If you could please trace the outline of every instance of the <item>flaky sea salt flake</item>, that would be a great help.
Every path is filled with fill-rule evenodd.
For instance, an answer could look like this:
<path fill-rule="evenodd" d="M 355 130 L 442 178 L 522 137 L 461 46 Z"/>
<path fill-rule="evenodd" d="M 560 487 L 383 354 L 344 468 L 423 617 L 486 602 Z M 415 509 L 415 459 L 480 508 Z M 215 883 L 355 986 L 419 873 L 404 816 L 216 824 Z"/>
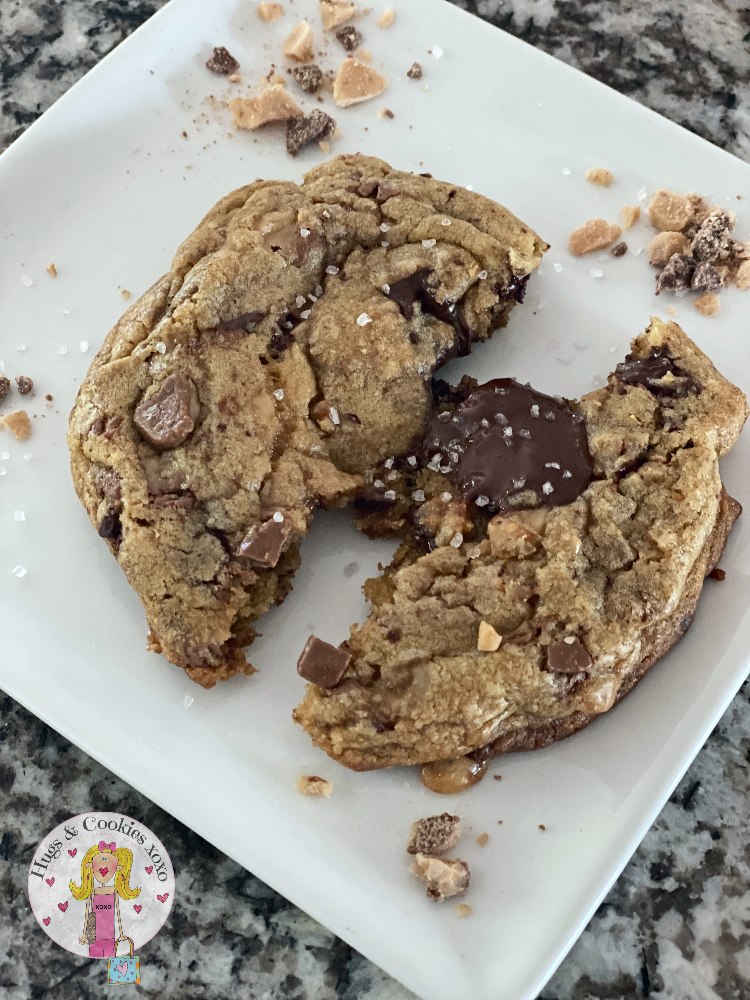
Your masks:
<path fill-rule="evenodd" d="M 18 564 L 13 568 L 12 572 L 18 579 L 24 578 L 28 571 L 26 567 L 20 564 Z"/>
<path fill-rule="evenodd" d="M 358 326 L 363 327 L 372 322 L 372 318 L 365 311 L 358 316 L 356 321 Z"/>

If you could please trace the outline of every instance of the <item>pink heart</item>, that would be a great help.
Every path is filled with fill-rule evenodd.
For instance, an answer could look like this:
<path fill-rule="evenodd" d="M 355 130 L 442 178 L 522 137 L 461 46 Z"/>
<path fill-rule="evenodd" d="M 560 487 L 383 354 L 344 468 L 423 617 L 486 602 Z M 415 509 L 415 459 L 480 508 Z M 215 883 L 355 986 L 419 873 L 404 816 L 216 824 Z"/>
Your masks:
<path fill-rule="evenodd" d="M 45 926 L 49 926 L 51 919 L 50 917 L 45 917 L 47 918 L 43 918 L 43 922 Z"/>
<path fill-rule="evenodd" d="M 153 870 L 153 865 L 149 866 L 147 866 L 145 867 L 145 871 L 149 874 L 151 874 Z"/>
<path fill-rule="evenodd" d="M 140 913 L 142 909 L 142 904 L 134 904 L 134 909 L 136 913 Z"/>
<path fill-rule="evenodd" d="M 128 970 L 128 966 L 127 963 L 120 963 L 116 965 L 116 969 L 121 975 L 125 976 Z"/>
<path fill-rule="evenodd" d="M 167 893 L 161 894 L 157 894 L 156 898 L 160 901 L 160 902 L 165 903 L 169 895 L 168 891 Z"/>
<path fill-rule="evenodd" d="M 77 849 L 69 849 L 68 852 L 71 857 L 75 857 L 77 853 Z"/>
<path fill-rule="evenodd" d="M 58 907 L 63 914 L 67 909 L 68 907 L 68 901 L 63 902 L 65 903 L 58 903 Z"/>
<path fill-rule="evenodd" d="M 55 881 L 55 877 L 50 877 L 52 878 L 46 878 L 45 880 L 47 884 L 51 887 L 54 883 Z"/>

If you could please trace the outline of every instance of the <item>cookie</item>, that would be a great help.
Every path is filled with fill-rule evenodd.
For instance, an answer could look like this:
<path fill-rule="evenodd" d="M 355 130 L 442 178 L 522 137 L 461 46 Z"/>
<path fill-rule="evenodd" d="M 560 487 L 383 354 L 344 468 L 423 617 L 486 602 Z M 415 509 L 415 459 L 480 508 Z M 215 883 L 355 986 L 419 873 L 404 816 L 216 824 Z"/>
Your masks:
<path fill-rule="evenodd" d="M 500 752 L 537 748 L 575 732 L 612 707 L 690 627 L 704 578 L 716 564 L 740 507 L 723 490 L 717 461 L 736 441 L 746 416 L 745 396 L 722 376 L 676 325 L 655 319 L 602 388 L 575 402 L 554 399 L 505 378 L 480 386 L 468 379 L 455 389 L 435 384 L 435 411 L 420 445 L 389 485 L 396 498 L 390 507 L 369 514 L 372 531 L 401 533 L 405 540 L 382 577 L 364 585 L 373 609 L 337 652 L 347 658 L 333 685 L 310 684 L 295 717 L 319 747 L 347 767 L 362 769 L 443 761 L 473 754 L 469 764 L 478 775 L 482 761 Z M 319 677 L 325 677 L 326 656 L 320 656 Z"/>
<path fill-rule="evenodd" d="M 299 560 L 298 547 L 317 507 L 339 507 L 368 491 L 362 473 L 390 455 L 403 453 L 423 432 L 432 407 L 430 379 L 435 368 L 503 326 L 547 244 L 497 203 L 451 184 L 395 170 L 375 158 L 345 155 L 312 170 L 301 184 L 260 180 L 221 199 L 178 250 L 170 270 L 126 312 L 106 339 L 82 385 L 69 421 L 72 476 L 80 499 L 145 606 L 152 646 L 206 687 L 237 672 L 253 672 L 243 653 L 255 635 L 255 620 L 286 595 Z"/>

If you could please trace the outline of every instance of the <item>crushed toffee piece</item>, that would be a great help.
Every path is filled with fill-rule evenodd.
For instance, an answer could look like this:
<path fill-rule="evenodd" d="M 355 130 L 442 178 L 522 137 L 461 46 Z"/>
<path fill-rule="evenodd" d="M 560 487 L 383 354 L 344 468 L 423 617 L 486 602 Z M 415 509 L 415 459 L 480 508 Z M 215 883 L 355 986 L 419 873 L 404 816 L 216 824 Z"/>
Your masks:
<path fill-rule="evenodd" d="M 301 118 L 289 119 L 286 123 L 286 145 L 287 151 L 291 156 L 295 156 L 308 145 L 325 138 L 332 134 L 336 127 L 336 121 L 328 114 L 318 109 L 315 109 Z"/>
<path fill-rule="evenodd" d="M 323 79 L 323 75 L 322 71 L 318 65 L 314 63 L 307 63 L 302 65 L 293 67 L 290 72 L 292 76 L 303 91 L 313 94 L 319 90 Z"/>
<path fill-rule="evenodd" d="M 299 793 L 307 796 L 314 797 L 330 798 L 333 790 L 333 782 L 316 775 L 300 775 L 297 780 L 296 786 Z"/>
<path fill-rule="evenodd" d="M 335 31 L 335 37 L 346 51 L 353 51 L 359 47 L 362 43 L 363 39 L 362 33 L 353 25 L 344 25 Z"/>
<path fill-rule="evenodd" d="M 237 72 L 240 67 L 239 63 L 224 46 L 213 47 L 213 55 L 207 60 L 206 66 L 209 70 L 217 74 L 227 76 Z"/>
<path fill-rule="evenodd" d="M 419 62 L 414 62 L 409 68 L 406 73 L 407 77 L 411 79 L 421 79 L 423 76 L 423 68 Z"/>
<path fill-rule="evenodd" d="M 417 854 L 410 867 L 410 871 L 426 886 L 428 897 L 436 902 L 440 902 L 447 898 L 463 894 L 468 888 L 470 881 L 470 870 L 467 863 L 459 859 L 442 859 L 422 854 Z"/>
<path fill-rule="evenodd" d="M 30 418 L 25 410 L 19 410 L 8 414 L 0 419 L 0 427 L 7 426 L 17 440 L 26 440 L 31 436 L 32 430 Z"/>
<path fill-rule="evenodd" d="M 7 396 L 11 389 L 11 383 L 9 378 L 5 376 L 0 376 L 0 402 Z"/>
<path fill-rule="evenodd" d="M 659 295 L 663 290 L 674 291 L 681 291 L 689 289 L 691 284 L 693 273 L 695 269 L 695 261 L 690 257 L 681 253 L 674 253 L 669 259 L 663 270 L 656 277 L 656 294 Z"/>
<path fill-rule="evenodd" d="M 20 395 L 28 395 L 33 389 L 34 385 L 33 381 L 29 376 L 21 375 L 15 378 L 18 391 Z"/>
<path fill-rule="evenodd" d="M 412 825 L 406 851 L 411 854 L 421 854 L 433 856 L 441 854 L 455 846 L 460 836 L 461 830 L 461 818 L 446 812 L 439 815 L 432 816 L 417 820 Z"/>

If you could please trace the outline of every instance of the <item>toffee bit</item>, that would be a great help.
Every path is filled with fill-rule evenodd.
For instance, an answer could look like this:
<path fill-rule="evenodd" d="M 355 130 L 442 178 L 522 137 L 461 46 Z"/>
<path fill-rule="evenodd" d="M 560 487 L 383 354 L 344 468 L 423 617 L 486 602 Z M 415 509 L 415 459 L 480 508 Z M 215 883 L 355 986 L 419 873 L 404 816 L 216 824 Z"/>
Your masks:
<path fill-rule="evenodd" d="M 323 77 L 322 71 L 318 65 L 314 63 L 308 63 L 303 65 L 293 67 L 291 71 L 292 76 L 304 92 L 308 93 L 316 93 L 321 85 Z"/>
<path fill-rule="evenodd" d="M 58 276 L 58 272 L 54 262 L 52 262 L 46 266 L 47 273 L 53 278 L 55 278 Z"/>
<path fill-rule="evenodd" d="M 328 780 L 315 775 L 303 775 L 298 777 L 297 782 L 297 791 L 306 796 L 315 797 L 330 798 L 333 790 L 333 784 Z"/>
<path fill-rule="evenodd" d="M 15 381 L 20 395 L 26 395 L 33 390 L 33 380 L 27 376 L 21 375 L 16 377 Z"/>
<path fill-rule="evenodd" d="M 417 62 L 414 62 L 407 71 L 406 76 L 411 79 L 421 79 L 423 75 L 423 70 L 421 64 Z"/>
<path fill-rule="evenodd" d="M 344 25 L 335 32 L 335 37 L 346 51 L 352 51 L 359 47 L 363 41 L 363 37 L 360 31 L 352 25 Z"/>
<path fill-rule="evenodd" d="M 227 76 L 237 72 L 240 67 L 239 63 L 224 46 L 213 47 L 213 53 L 206 63 L 206 67 L 211 71 L 217 74 Z"/>
<path fill-rule="evenodd" d="M 314 109 L 310 114 L 294 119 L 288 119 L 286 123 L 286 145 L 287 151 L 291 156 L 295 156 L 308 145 L 331 134 L 336 129 L 336 122 L 330 115 L 318 109 Z"/>
<path fill-rule="evenodd" d="M 3 400 L 7 396 L 11 389 L 11 385 L 9 377 L 4 376 L 0 376 L 0 400 Z"/>
<path fill-rule="evenodd" d="M 614 246 L 610 251 L 613 256 L 617 258 L 622 257 L 627 251 L 627 245 L 623 240 Z"/>

